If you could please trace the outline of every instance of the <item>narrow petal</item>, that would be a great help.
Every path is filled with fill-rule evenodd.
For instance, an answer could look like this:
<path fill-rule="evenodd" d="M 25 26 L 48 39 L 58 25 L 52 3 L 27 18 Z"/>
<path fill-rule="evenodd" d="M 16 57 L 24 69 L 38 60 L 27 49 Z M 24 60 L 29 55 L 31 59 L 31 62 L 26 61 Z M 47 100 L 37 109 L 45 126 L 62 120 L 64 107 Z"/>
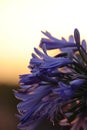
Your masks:
<path fill-rule="evenodd" d="M 80 34 L 78 29 L 75 29 L 74 32 L 74 36 L 76 43 L 77 46 L 80 47 Z"/>
<path fill-rule="evenodd" d="M 53 49 L 58 49 L 68 47 L 73 47 L 77 46 L 73 43 L 65 42 L 61 40 L 59 40 L 55 42 L 56 41 L 51 41 L 43 39 L 42 38 L 40 45 L 41 49 L 42 47 L 42 46 L 45 42 L 46 46 L 46 47 L 48 50 Z"/>

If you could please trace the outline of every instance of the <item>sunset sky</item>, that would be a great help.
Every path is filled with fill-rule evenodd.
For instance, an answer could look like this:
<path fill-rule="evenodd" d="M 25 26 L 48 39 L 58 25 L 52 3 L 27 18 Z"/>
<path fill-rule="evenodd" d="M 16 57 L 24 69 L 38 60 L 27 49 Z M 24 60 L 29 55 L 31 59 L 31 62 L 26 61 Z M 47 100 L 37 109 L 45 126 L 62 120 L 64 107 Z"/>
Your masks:
<path fill-rule="evenodd" d="M 48 31 L 56 37 L 62 38 L 60 37 L 65 36 L 63 37 L 68 38 L 69 34 L 73 34 L 74 27 L 79 29 L 81 34 L 81 38 L 85 38 L 87 41 L 87 1 L 85 0 L 0 0 L 0 82 L 8 82 L 12 83 L 13 82 L 17 83 L 18 81 L 18 75 L 28 73 L 29 71 L 27 67 L 29 63 L 29 60 L 33 51 L 33 47 L 38 47 L 40 40 L 43 35 L 41 34 L 41 30 L 45 31 L 46 30 Z"/>

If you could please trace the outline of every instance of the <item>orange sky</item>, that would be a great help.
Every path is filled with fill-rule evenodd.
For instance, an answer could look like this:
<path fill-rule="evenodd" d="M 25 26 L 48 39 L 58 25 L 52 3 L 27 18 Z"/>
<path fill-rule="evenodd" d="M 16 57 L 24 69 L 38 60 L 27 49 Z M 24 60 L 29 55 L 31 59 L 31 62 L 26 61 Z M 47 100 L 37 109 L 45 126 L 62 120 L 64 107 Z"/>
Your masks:
<path fill-rule="evenodd" d="M 30 56 L 33 50 L 33 47 L 38 47 L 40 40 L 43 35 L 41 34 L 41 30 L 47 30 L 53 34 L 54 36 L 59 37 L 63 36 L 67 38 L 69 34 L 73 34 L 73 30 L 77 27 L 80 31 L 82 37 L 86 39 L 87 39 L 87 15 L 86 17 L 87 7 L 86 0 L 70 0 L 42 0 L 0 0 L 0 82 L 13 82 L 17 83 L 18 81 L 18 75 L 24 73 L 28 73 L 28 71 L 27 67 L 29 62 Z"/>

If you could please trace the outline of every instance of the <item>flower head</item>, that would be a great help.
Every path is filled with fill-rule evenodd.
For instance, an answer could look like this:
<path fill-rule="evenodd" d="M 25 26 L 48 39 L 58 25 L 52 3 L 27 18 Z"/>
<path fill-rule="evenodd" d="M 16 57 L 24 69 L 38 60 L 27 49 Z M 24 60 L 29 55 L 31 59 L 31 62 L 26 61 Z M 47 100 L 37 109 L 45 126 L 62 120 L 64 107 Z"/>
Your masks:
<path fill-rule="evenodd" d="M 16 91 L 17 90 L 13 91 L 15 92 L 16 99 L 17 98 L 22 101 L 17 105 L 17 108 L 19 113 L 18 117 L 21 123 L 17 126 L 21 129 L 32 130 L 34 130 L 37 125 L 45 118 L 49 119 L 49 120 L 55 124 L 55 123 L 59 123 L 61 125 L 69 125 L 71 126 L 71 130 L 80 130 L 80 128 L 87 129 L 87 76 L 87 52 L 85 39 L 80 42 L 80 34 L 77 28 L 74 31 L 74 36 L 69 36 L 69 41 L 67 41 L 63 38 L 60 40 L 54 37 L 48 32 L 42 32 L 42 33 L 49 38 L 42 38 L 40 44 L 41 51 L 36 48 L 34 48 L 35 53 L 32 53 L 32 57 L 28 66 L 31 71 L 31 73 L 29 74 L 25 74 L 20 76 L 20 89 Z M 59 51 L 58 54 L 53 57 L 49 55 L 48 56 L 47 50 L 51 50 L 53 49 L 60 49 L 60 53 Z"/>

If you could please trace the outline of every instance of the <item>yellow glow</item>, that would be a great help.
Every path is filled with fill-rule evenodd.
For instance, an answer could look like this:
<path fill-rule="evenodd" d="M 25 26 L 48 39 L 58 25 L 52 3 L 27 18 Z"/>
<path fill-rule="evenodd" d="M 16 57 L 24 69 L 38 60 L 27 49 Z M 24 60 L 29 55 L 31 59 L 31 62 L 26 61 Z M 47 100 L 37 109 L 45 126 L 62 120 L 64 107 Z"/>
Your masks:
<path fill-rule="evenodd" d="M 33 47 L 38 47 L 40 39 L 43 35 L 41 34 L 41 30 L 47 30 L 53 34 L 55 36 L 60 38 L 61 36 L 68 37 L 68 35 L 73 34 L 73 30 L 77 27 L 80 31 L 81 35 L 83 38 L 87 38 L 87 15 L 86 17 L 87 7 L 86 0 L 70 0 L 20 0 L 0 0 L 0 82 L 18 82 L 18 75 L 19 75 L 23 73 L 28 73 L 28 71 L 27 67 L 29 62 L 30 56 L 33 50 Z"/>

